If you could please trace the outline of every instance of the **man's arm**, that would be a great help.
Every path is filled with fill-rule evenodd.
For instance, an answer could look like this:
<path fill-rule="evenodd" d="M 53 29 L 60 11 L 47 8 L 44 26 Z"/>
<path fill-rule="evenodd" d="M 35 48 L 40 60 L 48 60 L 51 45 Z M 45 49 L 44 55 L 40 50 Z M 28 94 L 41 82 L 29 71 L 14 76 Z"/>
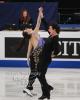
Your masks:
<path fill-rule="evenodd" d="M 46 31 L 48 31 L 49 26 L 49 25 L 45 19 L 42 11 L 41 16 L 42 17 L 41 22 L 42 22 L 44 26 Z M 48 32 L 48 33 L 49 33 L 50 32 Z"/>
<path fill-rule="evenodd" d="M 44 17 L 42 19 L 42 23 L 43 23 L 46 31 L 48 31 L 48 28 L 49 26 Z"/>

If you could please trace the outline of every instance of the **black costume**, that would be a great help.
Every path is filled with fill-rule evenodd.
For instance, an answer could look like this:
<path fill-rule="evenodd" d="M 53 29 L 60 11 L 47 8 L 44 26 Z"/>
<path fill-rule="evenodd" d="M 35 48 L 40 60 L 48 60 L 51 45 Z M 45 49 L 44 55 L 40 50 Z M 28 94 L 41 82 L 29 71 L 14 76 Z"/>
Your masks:
<path fill-rule="evenodd" d="M 54 51 L 55 50 L 55 52 L 53 53 L 58 54 L 60 52 L 58 51 L 58 47 L 57 46 L 58 46 L 58 36 L 55 36 L 54 38 L 49 37 L 46 41 L 42 51 L 42 49 L 41 56 L 40 56 L 40 62 L 38 63 L 38 71 L 40 73 L 39 75 L 38 78 L 41 84 L 42 92 L 44 93 L 42 95 L 44 95 L 45 97 L 50 98 L 50 90 L 52 90 L 53 89 L 52 86 L 51 86 L 47 82 L 45 77 L 45 75 L 47 71 L 47 69 L 50 63 L 51 63 L 51 55 L 53 50 Z M 57 48 L 57 50 L 54 49 Z M 56 46 L 57 45 L 57 46 Z"/>
<path fill-rule="evenodd" d="M 38 44 L 36 48 L 32 50 L 31 54 L 30 55 L 30 67 L 31 71 L 29 76 L 29 80 L 28 84 L 26 88 L 29 88 L 27 89 L 32 90 L 33 88 L 33 86 L 32 86 L 34 82 L 37 77 L 38 76 L 39 76 L 38 68 L 38 64 L 40 61 L 40 56 L 45 42 L 44 41 L 41 37 L 38 42 Z"/>

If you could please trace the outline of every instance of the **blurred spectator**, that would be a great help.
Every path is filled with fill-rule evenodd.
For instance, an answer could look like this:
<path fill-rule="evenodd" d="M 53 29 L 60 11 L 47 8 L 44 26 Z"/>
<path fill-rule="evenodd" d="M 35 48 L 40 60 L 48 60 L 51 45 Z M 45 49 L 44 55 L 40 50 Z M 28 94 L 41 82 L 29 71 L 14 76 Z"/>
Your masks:
<path fill-rule="evenodd" d="M 5 0 L 1 0 L 0 3 L 5 3 L 6 1 Z"/>
<path fill-rule="evenodd" d="M 27 25 L 28 24 L 32 24 L 32 20 L 30 15 L 27 9 L 22 9 L 20 13 L 19 24 L 19 28 L 23 30 L 24 30 Z"/>

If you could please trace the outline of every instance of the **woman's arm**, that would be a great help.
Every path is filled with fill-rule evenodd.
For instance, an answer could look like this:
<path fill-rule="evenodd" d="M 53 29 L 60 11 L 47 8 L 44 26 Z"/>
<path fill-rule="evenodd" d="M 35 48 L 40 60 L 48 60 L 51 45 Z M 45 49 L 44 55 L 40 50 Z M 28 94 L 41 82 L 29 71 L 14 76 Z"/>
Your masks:
<path fill-rule="evenodd" d="M 39 9 L 39 12 L 37 20 L 36 26 L 34 30 L 36 32 L 38 32 L 40 27 L 41 22 L 41 18 L 42 10 L 43 10 L 41 6 Z"/>
<path fill-rule="evenodd" d="M 31 40 L 29 40 L 29 42 L 27 54 L 27 61 L 29 61 L 30 55 L 32 48 Z"/>

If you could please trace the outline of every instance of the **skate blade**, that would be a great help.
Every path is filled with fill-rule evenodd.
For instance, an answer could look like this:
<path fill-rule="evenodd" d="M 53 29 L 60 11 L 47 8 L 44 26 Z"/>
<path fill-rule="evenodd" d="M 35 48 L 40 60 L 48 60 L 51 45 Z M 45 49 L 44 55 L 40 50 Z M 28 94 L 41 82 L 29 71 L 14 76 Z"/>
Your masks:
<path fill-rule="evenodd" d="M 33 94 L 30 94 L 24 90 L 23 89 L 23 93 L 26 93 L 28 96 L 33 97 Z"/>

